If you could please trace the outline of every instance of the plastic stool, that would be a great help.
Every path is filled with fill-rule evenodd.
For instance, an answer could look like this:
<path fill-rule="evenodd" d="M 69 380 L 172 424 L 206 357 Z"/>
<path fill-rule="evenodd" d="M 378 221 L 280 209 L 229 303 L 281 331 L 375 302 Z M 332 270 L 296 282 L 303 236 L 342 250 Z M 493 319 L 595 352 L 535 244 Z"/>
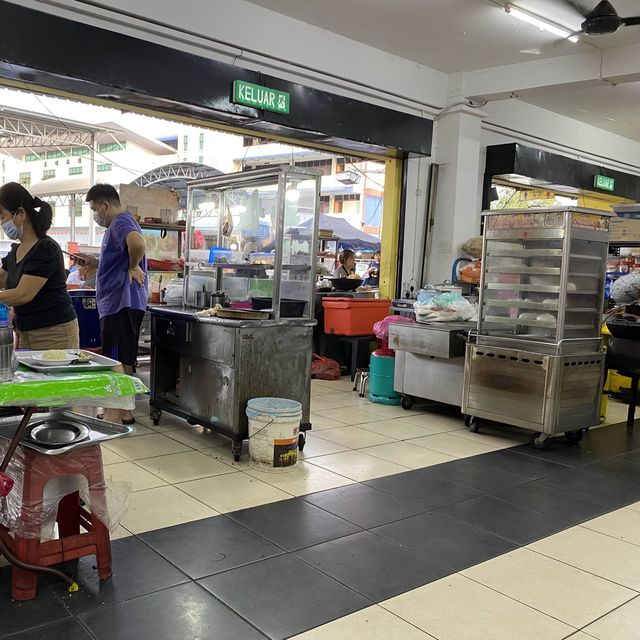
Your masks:
<path fill-rule="evenodd" d="M 51 479 L 61 476 L 82 474 L 89 482 L 91 505 L 101 505 L 102 510 L 106 510 L 106 495 L 100 446 L 93 445 L 80 449 L 76 449 L 60 455 L 48 456 L 27 448 L 23 448 L 24 464 L 22 505 L 30 505 L 30 511 L 35 517 L 29 538 L 22 537 L 16 532 L 10 535 L 6 528 L 0 527 L 0 537 L 21 561 L 31 564 L 48 566 L 95 554 L 99 578 L 104 579 L 111 577 L 111 551 L 109 529 L 91 513 L 81 506 L 78 492 L 67 495 L 59 502 L 57 518 L 60 539 L 40 542 L 41 522 L 38 522 L 38 505 L 42 504 L 45 487 Z M 34 599 L 37 595 L 38 573 L 12 567 L 12 599 L 21 601 Z M 81 456 L 83 466 L 80 470 L 77 456 Z M 88 532 L 80 533 L 80 526 Z"/>
<path fill-rule="evenodd" d="M 365 367 L 361 368 L 357 368 L 354 379 L 353 390 L 354 391 L 358 390 L 360 397 L 364 397 L 366 390 L 366 385 L 369 379 L 369 367 Z"/>

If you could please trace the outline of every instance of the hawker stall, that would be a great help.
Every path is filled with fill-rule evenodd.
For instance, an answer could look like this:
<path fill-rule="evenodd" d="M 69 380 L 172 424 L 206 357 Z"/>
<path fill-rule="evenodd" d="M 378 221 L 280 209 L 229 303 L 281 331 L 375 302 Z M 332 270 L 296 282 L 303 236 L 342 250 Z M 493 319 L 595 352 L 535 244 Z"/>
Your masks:
<path fill-rule="evenodd" d="M 543 448 L 550 436 L 562 433 L 571 441 L 581 440 L 584 429 L 598 425 L 604 363 L 600 334 L 603 306 L 610 214 L 597 210 L 569 207 L 485 212 L 481 286 L 477 329 L 466 348 L 463 405 L 466 423 L 472 431 L 478 431 L 478 417 L 526 428 L 534 432 L 532 440 L 536 447 Z"/>
<path fill-rule="evenodd" d="M 151 418 L 157 425 L 164 410 L 231 437 L 234 457 L 239 461 L 243 441 L 247 436 L 246 402 L 253 397 L 276 396 L 299 401 L 304 407 L 299 446 L 304 447 L 304 431 L 309 428 L 310 373 L 314 304 L 320 178 L 317 173 L 292 167 L 274 167 L 192 182 L 189 186 L 183 305 L 180 309 L 153 308 L 152 313 L 152 367 Z"/>

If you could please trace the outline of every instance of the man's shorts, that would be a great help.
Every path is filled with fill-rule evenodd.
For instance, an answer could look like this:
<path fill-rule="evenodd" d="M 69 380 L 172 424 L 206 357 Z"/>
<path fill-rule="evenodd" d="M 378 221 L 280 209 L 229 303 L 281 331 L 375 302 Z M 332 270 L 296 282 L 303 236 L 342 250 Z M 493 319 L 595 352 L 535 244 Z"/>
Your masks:
<path fill-rule="evenodd" d="M 141 310 L 124 308 L 115 314 L 105 316 L 100 320 L 101 330 L 102 349 L 104 355 L 131 367 L 135 367 L 140 331 L 145 312 Z"/>

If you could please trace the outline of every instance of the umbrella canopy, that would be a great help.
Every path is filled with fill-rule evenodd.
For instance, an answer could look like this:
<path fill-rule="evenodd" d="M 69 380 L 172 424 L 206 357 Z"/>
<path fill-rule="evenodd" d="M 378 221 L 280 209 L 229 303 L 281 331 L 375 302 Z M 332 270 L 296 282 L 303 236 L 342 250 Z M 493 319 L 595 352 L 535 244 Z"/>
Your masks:
<path fill-rule="evenodd" d="M 342 248 L 363 249 L 379 249 L 381 245 L 380 239 L 373 235 L 358 229 L 349 223 L 346 219 L 326 214 L 321 214 L 319 220 L 319 229 L 330 229 L 335 237 L 339 238 L 339 243 Z M 305 222 L 305 226 L 310 227 L 312 220 Z"/>

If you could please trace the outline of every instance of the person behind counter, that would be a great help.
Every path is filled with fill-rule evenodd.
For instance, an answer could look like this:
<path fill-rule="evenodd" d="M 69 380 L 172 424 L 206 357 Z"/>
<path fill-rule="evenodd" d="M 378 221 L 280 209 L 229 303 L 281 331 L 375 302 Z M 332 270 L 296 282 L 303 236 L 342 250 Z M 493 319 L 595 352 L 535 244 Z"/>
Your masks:
<path fill-rule="evenodd" d="M 355 253 L 351 250 L 346 249 L 341 252 L 338 259 L 338 266 L 334 271 L 334 277 L 341 278 L 348 278 L 354 270 L 356 263 L 356 258 Z"/>
<path fill-rule="evenodd" d="M 38 350 L 79 348 L 79 327 L 71 299 L 66 289 L 66 278 L 63 254 L 58 244 L 46 234 L 52 223 L 53 213 L 50 205 L 33 196 L 20 184 L 13 182 L 0 187 L 0 223 L 6 236 L 17 241 L 2 262 L 0 273 L 0 286 L 5 287 L 0 293 L 0 302 L 13 307 L 20 348 Z"/>
<path fill-rule="evenodd" d="M 380 267 L 381 251 L 377 249 L 374 254 L 374 258 L 369 264 L 367 269 L 364 274 L 363 285 L 367 285 L 373 287 L 379 286 L 380 274 Z"/>
<path fill-rule="evenodd" d="M 66 282 L 67 285 L 75 285 L 89 289 L 96 289 L 96 283 L 97 269 L 99 265 L 98 259 L 89 254 L 78 254 L 78 258 L 75 260 L 77 269 L 68 275 Z"/>
<path fill-rule="evenodd" d="M 103 239 L 96 281 L 96 297 L 101 326 L 102 349 L 105 354 L 121 362 L 126 373 L 131 374 L 135 369 L 140 330 L 148 300 L 145 243 L 140 227 L 130 212 L 123 210 L 116 188 L 107 184 L 95 184 L 86 195 L 96 223 L 106 229 Z M 135 420 L 128 409 L 105 407 L 104 420 L 133 424 Z"/>

